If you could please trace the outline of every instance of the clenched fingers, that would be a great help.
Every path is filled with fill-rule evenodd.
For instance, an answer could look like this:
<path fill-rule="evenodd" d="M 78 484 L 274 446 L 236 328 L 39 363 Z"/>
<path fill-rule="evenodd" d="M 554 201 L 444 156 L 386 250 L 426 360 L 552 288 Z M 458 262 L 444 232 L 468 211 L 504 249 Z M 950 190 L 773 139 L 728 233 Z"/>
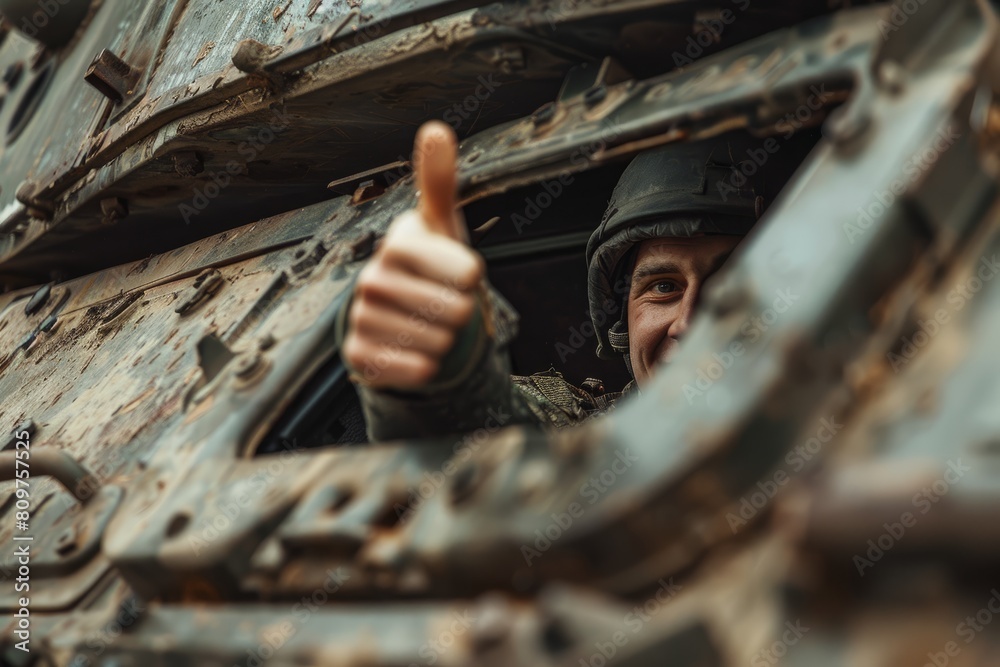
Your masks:
<path fill-rule="evenodd" d="M 433 324 L 413 313 L 408 316 L 398 309 L 377 301 L 365 301 L 352 310 L 350 315 L 351 325 L 356 332 L 367 340 L 382 344 L 395 344 L 426 354 L 435 359 L 441 359 L 448 353 L 455 341 L 456 334 L 453 328 Z"/>
<path fill-rule="evenodd" d="M 365 302 L 376 302 L 394 307 L 406 316 L 414 315 L 428 322 L 457 329 L 469 323 L 477 305 L 473 294 L 439 283 L 417 277 L 410 273 L 382 263 L 372 262 L 361 271 L 356 288 L 357 297 L 352 311 Z"/>
<path fill-rule="evenodd" d="M 355 333 L 350 333 L 344 343 L 342 354 L 344 360 L 360 379 L 373 386 L 398 388 L 403 390 L 420 388 L 429 383 L 438 372 L 439 363 L 425 354 L 396 344 L 377 343 Z"/>

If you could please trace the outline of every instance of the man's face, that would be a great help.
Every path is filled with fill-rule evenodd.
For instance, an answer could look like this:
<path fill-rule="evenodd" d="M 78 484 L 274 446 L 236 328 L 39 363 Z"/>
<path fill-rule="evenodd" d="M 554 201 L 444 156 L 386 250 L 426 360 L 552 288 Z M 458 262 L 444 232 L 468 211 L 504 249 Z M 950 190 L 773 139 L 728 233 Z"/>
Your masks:
<path fill-rule="evenodd" d="M 709 235 L 689 238 L 667 238 L 647 240 L 639 246 L 631 276 L 631 287 L 628 299 L 628 327 L 631 361 L 636 381 L 641 388 L 647 383 L 660 363 L 668 362 L 685 334 L 705 281 L 723 265 L 742 238 L 738 236 Z"/>

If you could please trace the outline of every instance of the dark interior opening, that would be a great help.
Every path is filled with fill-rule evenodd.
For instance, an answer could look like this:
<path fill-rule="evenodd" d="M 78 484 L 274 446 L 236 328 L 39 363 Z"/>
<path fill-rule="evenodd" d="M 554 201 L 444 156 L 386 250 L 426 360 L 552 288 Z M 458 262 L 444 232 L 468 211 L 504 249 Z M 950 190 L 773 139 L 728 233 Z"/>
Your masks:
<path fill-rule="evenodd" d="M 599 360 L 589 313 L 585 252 L 588 238 L 601 222 L 613 191 L 628 163 L 624 161 L 517 189 L 473 203 L 463 211 L 470 229 L 477 230 L 495 217 L 500 219 L 485 232 L 473 232 L 474 246 L 487 260 L 489 282 L 508 300 L 520 316 L 519 334 L 509 348 L 513 374 L 528 375 L 554 368 L 578 386 L 588 378 L 601 378 L 608 392 L 619 391 L 631 380 L 622 360 Z M 360 444 L 366 441 L 359 399 L 338 356 L 328 362 L 305 387 L 256 453 L 263 454 L 293 449 Z M 808 130 L 796 135 L 787 154 L 803 155 L 821 138 L 818 130 Z M 795 161 L 777 161 L 770 167 L 776 190 L 791 177 L 799 163 Z"/>

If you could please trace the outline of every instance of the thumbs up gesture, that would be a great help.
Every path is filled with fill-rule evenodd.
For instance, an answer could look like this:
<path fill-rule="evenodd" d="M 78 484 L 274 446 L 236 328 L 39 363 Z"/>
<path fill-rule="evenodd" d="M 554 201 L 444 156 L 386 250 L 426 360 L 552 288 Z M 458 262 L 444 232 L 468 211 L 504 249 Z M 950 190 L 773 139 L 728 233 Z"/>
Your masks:
<path fill-rule="evenodd" d="M 424 124 L 418 133 L 415 145 L 415 168 L 419 194 L 419 207 L 400 215 L 391 225 L 378 250 L 359 275 L 353 301 L 348 314 L 348 330 L 343 344 L 342 357 L 355 376 L 373 388 L 412 390 L 426 386 L 439 372 L 442 361 L 452 348 L 461 330 L 470 322 L 477 306 L 476 294 L 485 273 L 485 263 L 468 245 L 464 224 L 457 209 L 456 192 L 457 139 L 449 126 L 439 122 Z"/>

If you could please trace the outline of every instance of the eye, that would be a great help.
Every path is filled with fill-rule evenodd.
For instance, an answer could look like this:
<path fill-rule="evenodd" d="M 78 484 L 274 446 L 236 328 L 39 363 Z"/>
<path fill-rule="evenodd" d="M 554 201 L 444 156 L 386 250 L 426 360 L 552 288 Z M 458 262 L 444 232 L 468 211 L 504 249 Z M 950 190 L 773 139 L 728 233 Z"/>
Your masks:
<path fill-rule="evenodd" d="M 650 290 L 659 295 L 669 295 L 680 291 L 680 288 L 676 282 L 668 280 L 662 280 L 654 283 L 650 286 Z"/>

